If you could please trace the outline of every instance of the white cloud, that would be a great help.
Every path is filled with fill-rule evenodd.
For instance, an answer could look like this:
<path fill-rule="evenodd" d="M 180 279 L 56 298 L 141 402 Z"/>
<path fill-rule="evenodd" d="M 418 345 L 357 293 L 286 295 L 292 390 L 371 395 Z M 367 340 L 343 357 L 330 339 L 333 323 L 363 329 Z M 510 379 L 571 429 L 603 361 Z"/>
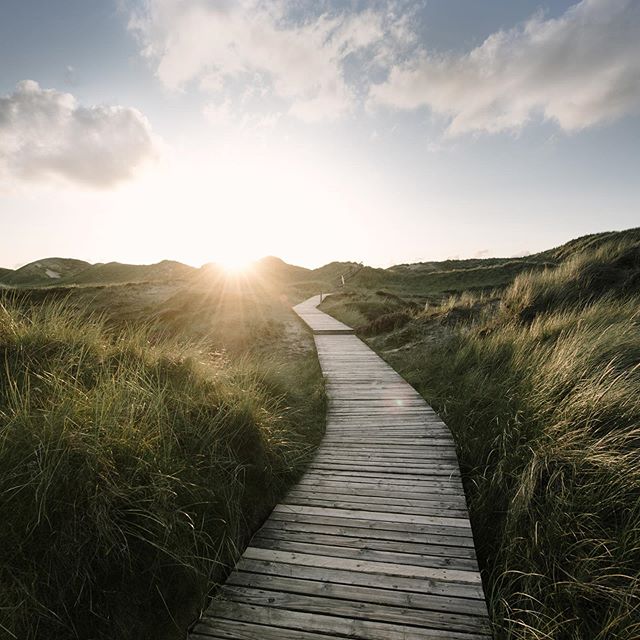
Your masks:
<path fill-rule="evenodd" d="M 230 85 L 245 87 L 257 81 L 268 85 L 271 96 L 286 103 L 292 115 L 307 122 L 335 118 L 350 112 L 357 103 L 357 90 L 346 76 L 345 63 L 352 56 L 367 55 L 372 65 L 388 58 L 391 43 L 399 44 L 407 34 L 403 20 L 393 11 L 391 2 L 382 10 L 369 9 L 361 12 L 326 13 L 294 19 L 293 12 L 300 4 L 279 0 L 193 0 L 189 2 L 178 0 L 145 0 L 142 10 L 132 12 L 129 26 L 140 38 L 143 53 L 155 67 L 158 78 L 170 89 L 182 89 L 191 82 L 196 81 L 200 90 L 219 93 Z"/>
<path fill-rule="evenodd" d="M 220 103 L 211 102 L 206 105 L 203 110 L 203 114 L 209 123 L 215 126 L 228 126 L 236 123 L 236 119 L 230 99 L 226 99 Z"/>
<path fill-rule="evenodd" d="M 25 80 L 17 85 L 14 93 L 0 97 L 0 180 L 12 178 L 27 180 L 45 179 L 54 176 L 95 187 L 106 187 L 132 177 L 137 167 L 156 155 L 158 143 L 146 118 L 137 110 L 120 106 L 80 106 L 71 94 L 42 89 L 35 81 Z"/>
<path fill-rule="evenodd" d="M 402 109 L 413 109 L 425 106 L 449 118 L 447 133 L 453 135 L 476 131 L 492 132 L 518 130 L 536 115 L 557 122 L 565 131 L 575 131 L 640 111 L 640 2 L 636 0 L 582 0 L 556 19 L 545 19 L 540 14 L 514 29 L 496 32 L 476 48 L 464 55 L 437 55 L 424 51 L 414 61 L 393 67 L 386 82 L 373 87 L 370 92 L 370 102 Z"/>
<path fill-rule="evenodd" d="M 258 114 L 236 110 L 230 99 L 226 98 L 219 102 L 212 101 L 204 105 L 202 112 L 207 122 L 221 131 L 252 137 L 254 141 L 262 139 L 275 127 L 283 114 L 276 111 L 265 114 Z"/>

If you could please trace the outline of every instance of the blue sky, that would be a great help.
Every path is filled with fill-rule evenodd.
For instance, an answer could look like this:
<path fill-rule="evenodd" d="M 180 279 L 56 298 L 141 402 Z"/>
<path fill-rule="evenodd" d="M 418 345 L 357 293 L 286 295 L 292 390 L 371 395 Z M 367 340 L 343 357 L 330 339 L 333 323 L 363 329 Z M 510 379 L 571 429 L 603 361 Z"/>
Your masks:
<path fill-rule="evenodd" d="M 269 254 L 309 267 L 345 258 L 377 265 L 452 257 L 520 255 L 553 246 L 585 233 L 639 226 L 640 58 L 640 4 L 632 0 L 590 0 L 563 2 L 449 0 L 353 2 L 281 0 L 65 0 L 58 2 L 4 0 L 0 13 L 0 265 L 12 267 L 49 255 L 145 263 L 171 257 L 197 265 L 207 261 L 237 262 Z"/>

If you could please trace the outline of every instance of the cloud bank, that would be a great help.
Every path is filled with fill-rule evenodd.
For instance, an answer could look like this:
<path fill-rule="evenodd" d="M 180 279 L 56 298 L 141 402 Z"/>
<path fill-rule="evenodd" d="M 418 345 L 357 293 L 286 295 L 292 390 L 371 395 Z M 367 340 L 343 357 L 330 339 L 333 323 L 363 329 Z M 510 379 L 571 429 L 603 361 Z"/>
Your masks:
<path fill-rule="evenodd" d="M 17 85 L 14 93 L 0 97 L 0 177 L 27 180 L 39 180 L 54 176 L 93 187 L 105 188 L 131 178 L 138 167 L 157 154 L 157 141 L 146 118 L 138 110 L 120 106 L 80 106 L 71 94 L 41 88 L 35 81 L 25 80 Z"/>
<path fill-rule="evenodd" d="M 206 93 L 222 95 L 259 93 L 259 99 L 274 98 L 283 102 L 288 113 L 304 121 L 311 122 L 334 119 L 349 113 L 359 103 L 360 79 L 349 77 L 348 64 L 355 64 L 366 78 L 371 70 L 385 64 L 413 38 L 407 24 L 409 14 L 402 15 L 398 2 L 371 3 L 371 8 L 359 11 L 324 11 L 325 3 L 308 3 L 301 16 L 301 4 L 284 0 L 190 0 L 145 0 L 140 8 L 132 12 L 129 27 L 139 37 L 143 53 L 155 68 L 158 77 L 169 89 L 184 89 L 190 82 Z"/>
<path fill-rule="evenodd" d="M 494 33 L 478 47 L 463 55 L 437 55 L 424 50 L 409 63 L 394 66 L 386 81 L 371 88 L 369 99 L 371 104 L 380 104 L 407 110 L 426 106 L 449 119 L 447 134 L 457 135 L 469 132 L 497 132 L 518 130 L 535 116 L 554 121 L 565 131 L 576 131 L 640 111 L 640 3 L 636 0 L 583 0 L 554 20 L 538 15 L 512 29 Z"/>

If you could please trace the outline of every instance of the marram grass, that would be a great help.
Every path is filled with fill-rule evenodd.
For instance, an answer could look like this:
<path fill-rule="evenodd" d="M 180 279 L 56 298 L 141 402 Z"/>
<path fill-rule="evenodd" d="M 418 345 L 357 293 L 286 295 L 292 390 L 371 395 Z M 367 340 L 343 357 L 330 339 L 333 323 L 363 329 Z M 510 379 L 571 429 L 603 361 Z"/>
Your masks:
<path fill-rule="evenodd" d="M 99 319 L 80 319 L 56 303 L 24 310 L 4 299 L 0 313 L 0 636 L 19 639 L 180 638 L 213 583 L 222 576 L 248 537 L 302 467 L 321 430 L 323 396 L 320 376 L 313 359 L 293 355 L 286 363 L 245 358 L 233 361 L 207 352 L 204 346 L 160 338 L 153 329 L 108 330 Z"/>
<path fill-rule="evenodd" d="M 530 324 L 511 321 L 456 330 L 447 340 L 389 358 L 439 411 L 454 432 L 470 505 L 472 521 L 498 638 L 596 640 L 640 638 L 640 299 L 614 300 L 606 297 L 585 306 L 539 314 Z"/>

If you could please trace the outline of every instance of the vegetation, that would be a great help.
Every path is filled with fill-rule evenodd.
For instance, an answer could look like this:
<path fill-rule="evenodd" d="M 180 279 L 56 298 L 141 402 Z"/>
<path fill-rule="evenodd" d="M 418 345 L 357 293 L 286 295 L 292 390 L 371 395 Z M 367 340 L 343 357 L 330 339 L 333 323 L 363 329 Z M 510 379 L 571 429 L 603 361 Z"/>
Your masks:
<path fill-rule="evenodd" d="M 90 265 L 50 258 L 0 275 L 14 281 L 0 307 L 0 519 L 12 525 L 0 528 L 0 635 L 23 639 L 178 638 L 286 487 L 296 479 L 320 438 L 324 423 L 322 383 L 311 339 L 290 313 L 290 305 L 311 294 L 336 288 L 345 277 L 347 286 L 324 302 L 324 309 L 351 325 L 407 378 L 443 416 L 456 438 L 484 580 L 498 638 L 573 640 L 632 639 L 640 636 L 640 393 L 640 230 L 591 235 L 528 258 L 432 262 L 375 270 L 356 263 L 332 263 L 316 270 L 300 269 L 273 258 L 264 259 L 250 277 L 228 278 L 212 265 L 195 271 L 170 262 L 132 269 L 130 265 Z M 62 274 L 51 287 L 47 270 Z M 81 286 L 67 284 L 83 273 Z"/>
<path fill-rule="evenodd" d="M 508 289 L 436 299 L 423 296 L 428 308 L 415 309 L 416 290 L 402 312 L 410 318 L 393 324 L 401 302 L 390 303 L 372 291 L 353 290 L 324 304 L 344 321 L 360 316 L 359 330 L 425 397 L 450 425 L 457 443 L 485 585 L 498 638 L 594 640 L 640 637 L 640 378 L 640 232 L 632 231 L 581 239 L 546 254 L 559 266 L 518 275 Z M 380 305 L 376 315 L 372 301 Z"/>
<path fill-rule="evenodd" d="M 197 306 L 197 291 L 190 294 L 191 308 L 183 299 L 182 317 L 163 318 L 158 311 L 166 306 L 146 297 L 144 303 L 154 323 L 132 325 L 130 308 L 140 312 L 140 288 L 136 287 L 84 288 L 5 296 L 0 307 L 0 520 L 5 524 L 0 530 L 0 636 L 19 639 L 180 638 L 203 604 L 207 593 L 220 579 L 287 486 L 298 476 L 320 438 L 324 424 L 322 382 L 310 337 L 298 328 L 285 304 L 266 306 L 270 293 L 235 292 L 233 300 L 261 308 L 267 333 L 242 320 L 214 325 L 204 319 L 214 303 Z M 228 311 L 228 296 L 216 297 L 217 319 Z M 86 308 L 110 308 L 110 315 L 97 316 Z"/>

